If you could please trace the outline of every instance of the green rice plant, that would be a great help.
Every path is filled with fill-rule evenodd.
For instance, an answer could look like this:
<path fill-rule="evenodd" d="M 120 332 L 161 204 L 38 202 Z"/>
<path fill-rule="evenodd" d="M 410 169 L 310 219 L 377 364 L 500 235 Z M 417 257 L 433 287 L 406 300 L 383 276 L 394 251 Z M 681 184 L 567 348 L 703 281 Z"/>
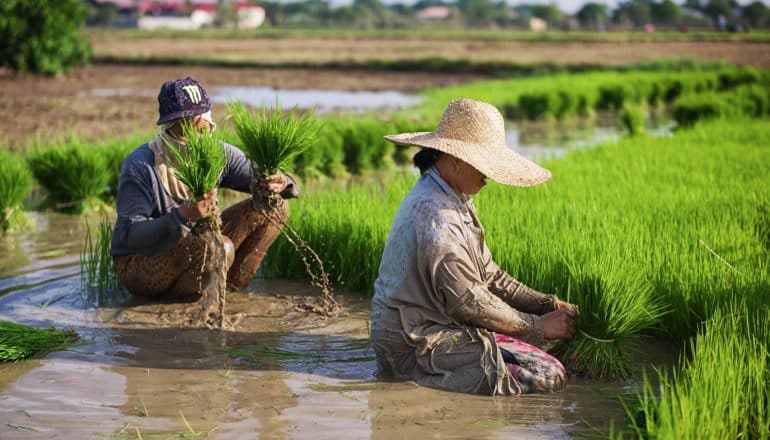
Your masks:
<path fill-rule="evenodd" d="M 87 223 L 86 228 L 86 233 L 83 246 L 79 257 L 81 270 L 80 275 L 81 291 L 86 294 L 91 303 L 98 307 L 113 304 L 118 297 L 121 285 L 115 270 L 111 249 L 112 234 L 113 230 L 112 223 L 106 218 L 102 218 L 99 223 L 94 234 Z"/>
<path fill-rule="evenodd" d="M 182 125 L 182 133 L 185 140 L 184 145 L 177 147 L 168 141 L 166 145 L 176 161 L 175 173 L 178 179 L 187 186 L 195 200 L 202 198 L 204 194 L 216 188 L 225 166 L 226 160 L 221 137 L 217 132 L 211 132 L 199 131 L 194 125 L 186 123 Z"/>
<path fill-rule="evenodd" d="M 728 115 L 733 112 L 729 104 L 724 97 L 714 93 L 691 95 L 678 99 L 672 110 L 672 115 L 678 124 L 685 127 L 693 126 L 697 122 L 704 119 L 710 119 L 723 117 Z"/>
<path fill-rule="evenodd" d="M 349 174 L 343 162 L 344 153 L 343 148 L 343 134 L 344 128 L 338 119 L 334 119 L 326 122 L 319 131 L 318 140 L 316 144 L 317 148 L 322 151 L 322 157 L 320 169 L 322 173 L 333 178 L 346 178 Z"/>
<path fill-rule="evenodd" d="M 103 146 L 103 153 L 105 157 L 110 174 L 107 185 L 109 196 L 114 200 L 117 196 L 118 185 L 122 164 L 127 155 L 141 144 L 127 140 L 119 140 L 108 143 Z"/>
<path fill-rule="evenodd" d="M 0 321 L 0 362 L 10 362 L 28 358 L 38 353 L 67 349 L 78 339 L 78 334 L 70 330 L 59 330 L 52 328 L 43 329 L 5 321 Z"/>
<path fill-rule="evenodd" d="M 578 267 L 577 263 L 569 265 L 569 277 L 566 298 L 570 303 L 579 304 L 578 335 L 561 349 L 560 357 L 567 367 L 581 375 L 603 379 L 627 378 L 632 375 L 630 352 L 639 348 L 642 330 L 652 328 L 667 311 L 662 298 L 654 296 L 651 284 L 643 276 L 643 271 L 638 268 L 624 266 L 619 258 L 606 258 L 608 260 L 595 262 L 596 266 L 591 268 Z"/>
<path fill-rule="evenodd" d="M 557 95 L 549 92 L 531 92 L 527 93 L 522 93 L 518 98 L 518 111 L 527 118 L 531 120 L 548 117 L 555 117 L 558 111 L 559 104 Z"/>
<path fill-rule="evenodd" d="M 234 128 L 241 142 L 242 149 L 248 158 L 254 163 L 256 171 L 263 178 L 282 170 L 289 170 L 297 157 L 309 149 L 314 145 L 319 128 L 318 124 L 311 114 L 300 114 L 296 109 L 284 114 L 280 106 L 272 110 L 263 109 L 260 118 L 254 118 L 242 103 L 234 102 L 227 105 L 228 116 L 233 122 Z"/>
<path fill-rule="evenodd" d="M 45 203 L 48 207 L 63 211 L 79 213 L 106 206 L 102 200 L 105 194 L 110 178 L 110 171 L 102 150 L 75 141 L 67 145 L 36 149 L 27 158 L 28 164 L 37 182 L 46 189 L 48 196 Z"/>
<path fill-rule="evenodd" d="M 673 342 L 683 342 L 696 333 L 701 322 L 738 297 L 752 297 L 760 304 L 769 301 L 767 250 L 758 237 L 756 224 L 763 224 L 758 206 L 768 198 L 763 189 L 770 186 L 770 163 L 764 159 L 770 140 L 770 125 L 767 121 L 740 119 L 729 121 L 713 121 L 665 138 L 637 137 L 587 150 L 571 152 L 565 159 L 545 163 L 555 179 L 535 188 L 515 189 L 489 184 L 474 199 L 495 261 L 513 276 L 539 291 L 554 293 L 581 305 L 581 327 L 592 339 L 578 332 L 572 351 L 579 355 L 562 358 L 591 375 L 616 377 L 628 375 L 627 352 L 635 343 L 644 348 L 642 335 L 663 335 Z M 301 203 L 293 202 L 290 222 L 329 264 L 331 278 L 349 290 L 371 293 L 390 224 L 400 203 L 416 180 L 412 174 L 398 174 L 388 181 L 346 185 L 344 189 L 307 194 Z M 279 240 L 272 246 L 263 267 L 267 276 L 303 277 L 301 264 L 292 260 L 287 244 Z M 669 313 L 664 320 L 659 317 L 664 310 Z"/>
<path fill-rule="evenodd" d="M 0 150 L 0 235 L 18 230 L 24 227 L 28 220 L 21 207 L 22 202 L 29 192 L 32 182 L 32 177 L 27 168 L 4 148 Z"/>
<path fill-rule="evenodd" d="M 770 310 L 766 306 L 758 309 L 741 301 L 715 313 L 706 323 L 703 329 L 690 344 L 691 355 L 684 359 L 673 375 L 657 373 L 660 384 L 658 394 L 647 381 L 638 396 L 637 408 L 641 408 L 641 414 L 634 414 L 630 421 L 633 434 L 639 438 L 666 438 L 689 439 L 714 438 L 768 438 L 770 433 L 770 334 L 767 323 L 770 318 Z"/>
<path fill-rule="evenodd" d="M 623 107 L 626 101 L 630 99 L 632 94 L 631 90 L 624 84 L 617 83 L 619 84 L 610 84 L 599 86 L 598 91 L 598 99 L 596 103 L 597 109 L 606 110 L 620 111 Z"/>
<path fill-rule="evenodd" d="M 638 105 L 625 104 L 621 116 L 621 120 L 628 134 L 632 136 L 639 135 L 644 133 L 645 113 L 646 113 L 644 108 Z"/>
<path fill-rule="evenodd" d="M 728 70 L 719 74 L 717 79 L 718 83 L 718 90 L 728 90 L 743 85 L 755 84 L 760 82 L 762 75 L 758 70 L 751 68 L 743 68 L 741 69 Z"/>

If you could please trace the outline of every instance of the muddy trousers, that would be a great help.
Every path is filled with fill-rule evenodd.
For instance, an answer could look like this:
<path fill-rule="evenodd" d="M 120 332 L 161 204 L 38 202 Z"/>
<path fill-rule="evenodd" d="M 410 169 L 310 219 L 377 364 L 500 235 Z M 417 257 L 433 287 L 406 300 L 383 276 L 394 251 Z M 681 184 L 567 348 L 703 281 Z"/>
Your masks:
<path fill-rule="evenodd" d="M 119 278 L 125 287 L 134 295 L 148 297 L 197 297 L 200 293 L 200 287 L 206 285 L 211 273 L 218 263 L 206 258 L 206 242 L 192 233 L 189 233 L 173 247 L 159 255 L 149 256 L 135 254 L 115 257 L 115 267 Z M 243 289 L 254 277 L 268 249 L 281 231 L 277 223 L 284 222 L 288 216 L 288 206 L 283 200 L 274 216 L 274 221 L 266 218 L 264 214 L 254 209 L 251 197 L 226 209 L 221 213 L 222 229 L 227 253 L 227 285 L 230 290 Z"/>

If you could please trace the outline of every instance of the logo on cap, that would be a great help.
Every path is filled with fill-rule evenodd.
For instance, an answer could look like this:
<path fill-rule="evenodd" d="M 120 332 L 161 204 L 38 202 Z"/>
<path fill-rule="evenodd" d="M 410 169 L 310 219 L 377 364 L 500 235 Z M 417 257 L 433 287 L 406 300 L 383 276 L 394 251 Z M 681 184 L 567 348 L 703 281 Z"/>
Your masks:
<path fill-rule="evenodd" d="M 196 85 L 188 85 L 181 88 L 187 93 L 187 94 L 192 103 L 196 104 L 200 103 L 202 97 L 200 91 L 199 87 Z"/>

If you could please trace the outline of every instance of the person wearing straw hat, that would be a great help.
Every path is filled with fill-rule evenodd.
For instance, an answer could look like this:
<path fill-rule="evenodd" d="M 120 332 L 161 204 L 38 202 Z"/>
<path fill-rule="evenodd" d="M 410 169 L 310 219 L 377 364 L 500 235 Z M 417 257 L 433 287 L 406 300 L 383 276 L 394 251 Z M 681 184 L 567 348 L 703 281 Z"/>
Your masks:
<path fill-rule="evenodd" d="M 231 290 L 244 288 L 255 275 L 267 250 L 280 232 L 279 228 L 254 207 L 250 197 L 218 213 L 216 188 L 193 204 L 188 189 L 175 175 L 173 157 L 166 143 L 185 148 L 182 127 L 187 122 L 202 131 L 213 131 L 216 126 L 211 115 L 212 107 L 206 90 L 193 77 L 164 82 L 158 95 L 159 109 L 159 132 L 153 140 L 142 145 L 127 156 L 122 165 L 117 194 L 117 215 L 111 246 L 117 274 L 123 285 L 136 296 L 195 299 L 217 263 L 205 258 L 205 243 L 190 232 L 194 222 L 214 212 L 220 214 L 227 258 L 227 287 Z M 225 143 L 226 164 L 217 186 L 250 193 L 255 182 L 250 162 L 240 149 Z M 299 188 L 290 176 L 279 173 L 265 179 L 266 190 L 279 194 L 284 199 L 298 196 Z M 289 206 L 284 202 L 279 210 L 280 221 L 286 221 Z"/>
<path fill-rule="evenodd" d="M 394 380 L 412 380 L 421 385 L 465 393 L 499 395 L 556 391 L 566 386 L 566 371 L 560 362 L 541 349 L 549 341 L 570 339 L 576 331 L 577 307 L 528 287 L 498 267 L 484 241 L 484 231 L 470 196 L 482 189 L 487 178 L 504 185 L 526 187 L 543 183 L 552 176 L 549 171 L 515 153 L 506 146 L 504 122 L 498 110 L 490 104 L 468 99 L 458 99 L 449 103 L 435 131 L 384 136 L 393 143 L 423 147 L 413 158 L 422 176 L 400 205 L 385 246 L 372 302 L 371 337 L 376 354 L 379 378 Z"/>

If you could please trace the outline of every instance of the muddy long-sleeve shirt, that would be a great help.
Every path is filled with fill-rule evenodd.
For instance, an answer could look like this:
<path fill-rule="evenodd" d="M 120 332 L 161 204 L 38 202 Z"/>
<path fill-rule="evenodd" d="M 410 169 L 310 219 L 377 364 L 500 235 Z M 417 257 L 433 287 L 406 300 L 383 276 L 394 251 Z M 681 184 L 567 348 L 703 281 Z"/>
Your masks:
<path fill-rule="evenodd" d="M 170 196 L 160 181 L 155 168 L 155 157 L 148 144 L 144 144 L 127 156 L 123 163 L 118 185 L 117 204 L 117 216 L 111 244 L 113 256 L 133 254 L 158 255 L 175 245 L 189 232 L 192 225 L 181 217 L 178 210 L 180 204 Z M 229 144 L 223 144 L 226 155 L 226 164 L 217 186 L 250 193 L 249 185 L 253 178 L 251 163 L 241 150 Z M 298 187 L 292 178 L 288 176 L 289 186 L 281 195 L 285 198 L 293 197 L 299 194 Z"/>
<path fill-rule="evenodd" d="M 388 360 L 396 376 L 415 379 L 425 372 L 433 374 L 452 365 L 452 353 L 444 353 L 442 346 L 463 344 L 458 337 L 471 331 L 473 340 L 483 340 L 486 348 L 479 354 L 478 369 L 488 377 L 493 394 L 507 394 L 511 392 L 502 382 L 498 355 L 490 332 L 500 333 L 538 345 L 543 345 L 543 328 L 540 315 L 554 309 L 555 296 L 546 295 L 529 288 L 498 267 L 484 241 L 484 232 L 470 197 L 458 197 L 434 169 L 421 178 L 402 203 L 389 233 L 375 285 L 375 295 L 372 301 L 372 338 L 379 353 L 391 353 L 403 360 Z M 422 371 L 415 374 L 411 359 L 416 359 Z M 415 353 L 411 357 L 402 353 L 411 350 Z"/>

